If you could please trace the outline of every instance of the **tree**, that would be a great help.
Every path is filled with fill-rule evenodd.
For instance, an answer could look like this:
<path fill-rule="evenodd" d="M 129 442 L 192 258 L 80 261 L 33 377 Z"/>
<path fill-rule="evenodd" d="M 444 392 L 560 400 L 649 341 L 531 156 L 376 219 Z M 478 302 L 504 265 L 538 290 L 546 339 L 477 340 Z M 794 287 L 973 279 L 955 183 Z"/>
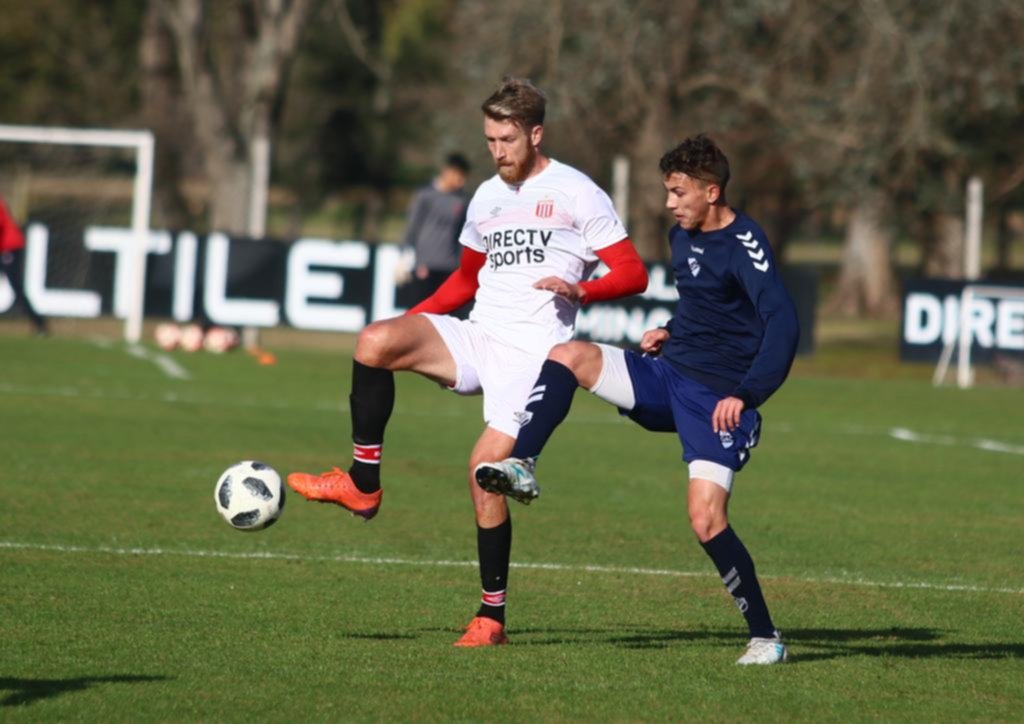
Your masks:
<path fill-rule="evenodd" d="M 260 150 L 266 149 L 279 121 L 290 71 L 303 30 L 316 7 L 316 0 L 234 0 L 213 5 L 206 0 L 152 0 L 173 39 L 183 101 L 189 112 L 194 139 L 199 148 L 210 193 L 210 225 L 219 230 L 243 233 L 249 230 L 249 200 L 255 183 Z"/>

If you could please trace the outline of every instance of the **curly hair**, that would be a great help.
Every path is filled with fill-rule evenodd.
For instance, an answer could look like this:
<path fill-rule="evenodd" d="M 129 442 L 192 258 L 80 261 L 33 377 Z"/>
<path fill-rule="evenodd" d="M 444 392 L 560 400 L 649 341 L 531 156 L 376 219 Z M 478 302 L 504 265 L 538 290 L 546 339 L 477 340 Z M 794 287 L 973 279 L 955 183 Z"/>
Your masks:
<path fill-rule="evenodd" d="M 730 176 L 729 161 L 712 139 L 702 133 L 694 137 L 686 139 L 676 147 L 664 154 L 658 166 L 665 177 L 678 172 L 708 184 L 716 184 L 724 192 Z"/>
<path fill-rule="evenodd" d="M 482 104 L 481 109 L 487 117 L 497 121 L 511 121 L 523 128 L 529 128 L 543 124 L 546 110 L 546 95 L 528 79 L 511 76 L 506 76 L 503 80 L 501 86 Z"/>

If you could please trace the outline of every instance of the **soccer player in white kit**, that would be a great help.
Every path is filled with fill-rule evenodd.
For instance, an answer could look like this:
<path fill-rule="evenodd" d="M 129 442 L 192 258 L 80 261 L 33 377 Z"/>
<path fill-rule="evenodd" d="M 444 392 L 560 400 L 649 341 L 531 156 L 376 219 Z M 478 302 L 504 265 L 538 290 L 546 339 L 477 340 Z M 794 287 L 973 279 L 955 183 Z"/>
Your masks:
<path fill-rule="evenodd" d="M 483 394 L 485 428 L 469 456 L 468 482 L 475 509 L 482 593 L 481 606 L 455 646 L 482 646 L 508 643 L 504 632 L 506 587 L 511 547 L 511 523 L 505 497 L 482 490 L 474 481 L 473 471 L 481 461 L 506 459 L 511 453 L 535 379 L 551 347 L 572 338 L 579 305 L 639 293 L 647 286 L 647 273 L 607 195 L 582 173 L 541 153 L 546 99 L 527 79 L 508 78 L 483 104 L 484 133 L 498 173 L 481 185 L 471 200 L 460 239 L 463 249 L 460 266 L 433 295 L 401 317 L 371 324 L 359 335 L 354 360 L 350 401 L 354 461 L 347 472 L 337 469 L 318 475 L 294 473 L 287 478 L 290 486 L 309 500 L 338 504 L 369 521 L 381 504 L 380 469 L 384 431 L 394 405 L 394 371 L 407 370 L 423 375 L 460 394 Z M 475 305 L 467 321 L 444 315 L 475 298 Z M 598 280 L 586 281 L 600 260 L 610 271 Z"/>

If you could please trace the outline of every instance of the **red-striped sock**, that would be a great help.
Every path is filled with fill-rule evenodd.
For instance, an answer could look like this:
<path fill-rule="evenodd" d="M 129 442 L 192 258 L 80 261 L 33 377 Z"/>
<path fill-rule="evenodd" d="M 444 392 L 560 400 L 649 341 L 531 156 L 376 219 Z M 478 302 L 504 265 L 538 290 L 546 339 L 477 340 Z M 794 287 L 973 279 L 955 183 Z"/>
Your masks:
<path fill-rule="evenodd" d="M 395 395 L 393 373 L 389 370 L 370 367 L 353 361 L 352 386 L 349 402 L 352 425 L 352 439 L 354 444 L 353 463 L 348 472 L 357 488 L 364 493 L 373 493 L 380 489 L 380 455 L 387 423 L 393 410 Z"/>
<path fill-rule="evenodd" d="M 365 444 L 353 443 L 353 462 L 349 473 L 357 487 L 364 493 L 372 493 L 380 488 L 380 475 L 379 471 L 382 454 L 382 444 Z"/>
<path fill-rule="evenodd" d="M 478 525 L 478 550 L 482 589 L 483 593 L 477 616 L 485 616 L 504 624 L 506 611 L 505 602 L 511 545 L 512 531 L 511 519 L 509 516 L 503 523 L 493 528 L 483 528 Z"/>
<path fill-rule="evenodd" d="M 506 591 L 504 590 L 490 592 L 482 589 L 481 605 L 477 615 L 491 618 L 500 622 L 504 622 L 505 617 L 504 613 L 505 607 Z"/>

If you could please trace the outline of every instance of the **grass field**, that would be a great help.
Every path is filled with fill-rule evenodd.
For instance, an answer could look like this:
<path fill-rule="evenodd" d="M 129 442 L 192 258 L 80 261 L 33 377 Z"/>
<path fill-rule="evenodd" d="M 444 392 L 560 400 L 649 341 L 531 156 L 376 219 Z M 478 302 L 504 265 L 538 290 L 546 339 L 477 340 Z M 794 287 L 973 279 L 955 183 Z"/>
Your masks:
<path fill-rule="evenodd" d="M 116 342 L 55 337 L 44 341 L 0 334 L 0 418 L 5 463 L 0 471 L 0 720 L 170 721 L 308 720 L 1019 720 L 1024 706 L 1024 415 L 1021 389 L 933 389 L 925 380 L 930 370 L 897 367 L 885 350 L 835 347 L 799 364 L 791 380 L 766 407 L 763 442 L 737 483 L 731 519 L 755 557 L 774 616 L 791 644 L 790 665 L 737 668 L 746 628 L 685 522 L 683 468 L 674 436 L 643 433 L 583 393 L 538 470 L 545 495 L 532 507 L 515 506 L 508 648 L 458 651 L 451 646 L 479 600 L 472 513 L 466 490 L 464 459 L 481 426 L 479 398 L 456 398 L 413 376 L 399 376 L 398 403 L 387 440 L 384 507 L 372 524 L 292 497 L 279 524 L 263 533 L 240 534 L 221 522 L 211 496 L 220 471 L 235 460 L 260 457 L 284 472 L 348 463 L 348 341 L 338 338 L 319 348 L 277 347 L 278 365 L 262 367 L 247 355 L 170 355 L 189 375 L 180 380 Z"/>

